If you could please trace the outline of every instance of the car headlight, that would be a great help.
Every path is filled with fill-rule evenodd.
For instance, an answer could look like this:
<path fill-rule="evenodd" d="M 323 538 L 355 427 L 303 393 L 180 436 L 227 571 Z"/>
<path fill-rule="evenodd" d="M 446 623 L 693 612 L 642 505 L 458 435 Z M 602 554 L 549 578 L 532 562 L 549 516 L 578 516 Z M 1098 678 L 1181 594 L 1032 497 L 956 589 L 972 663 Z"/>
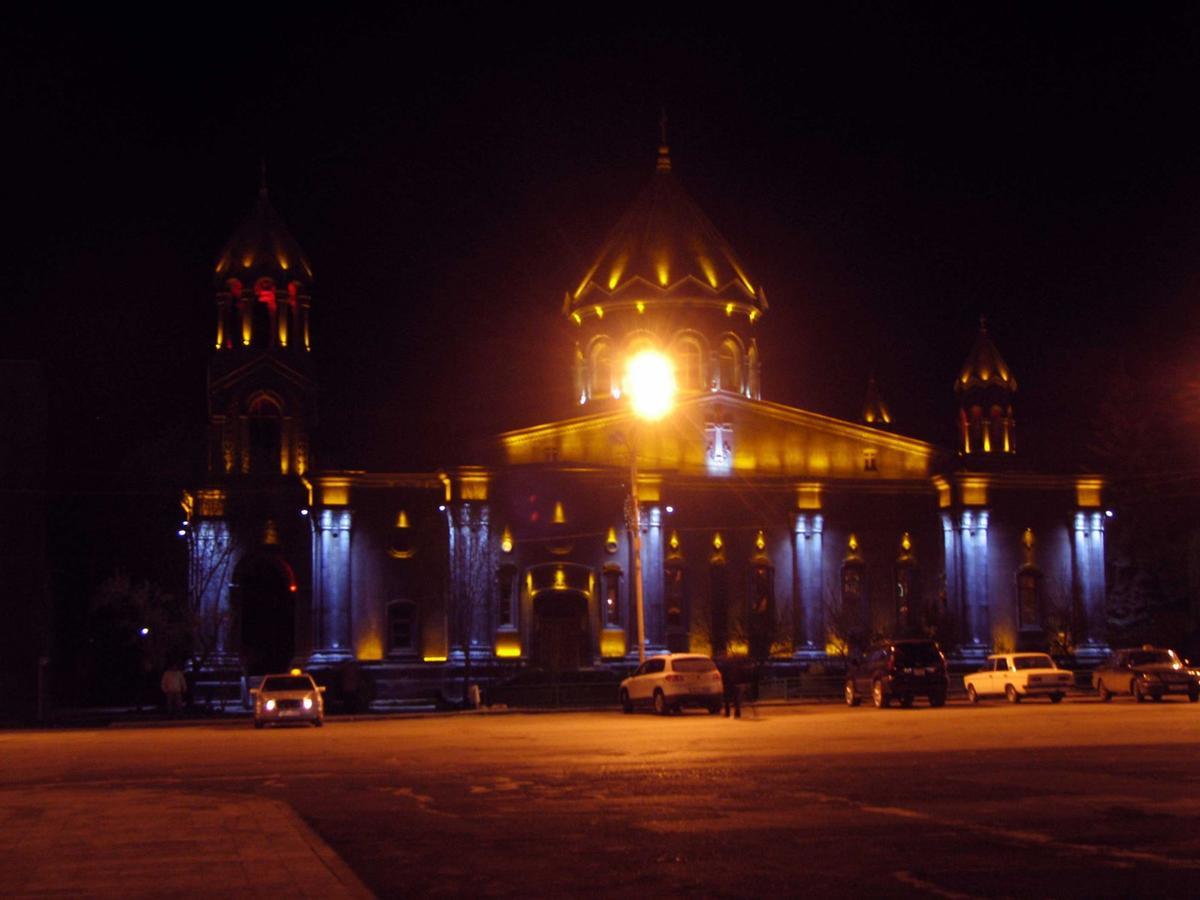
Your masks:
<path fill-rule="evenodd" d="M 273 699 L 269 699 L 265 702 L 264 707 L 266 711 L 273 711 L 276 707 L 276 701 Z"/>
<path fill-rule="evenodd" d="M 302 700 L 304 709 L 308 710 L 312 709 L 313 705 L 313 701 L 311 697 L 306 697 Z"/>

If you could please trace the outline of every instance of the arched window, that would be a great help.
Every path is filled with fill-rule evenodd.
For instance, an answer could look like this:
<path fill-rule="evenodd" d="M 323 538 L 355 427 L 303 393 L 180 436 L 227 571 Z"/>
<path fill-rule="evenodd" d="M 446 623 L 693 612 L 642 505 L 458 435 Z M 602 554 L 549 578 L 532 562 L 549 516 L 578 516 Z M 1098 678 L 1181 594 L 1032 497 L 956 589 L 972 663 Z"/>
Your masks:
<path fill-rule="evenodd" d="M 676 342 L 673 353 L 678 387 L 682 390 L 702 390 L 706 385 L 704 366 L 704 353 L 700 344 L 695 338 L 683 337 Z"/>
<path fill-rule="evenodd" d="M 285 462 L 283 458 L 283 445 L 282 412 L 278 403 L 268 396 L 260 395 L 251 400 L 248 410 L 248 452 L 247 457 L 248 471 L 257 474 L 266 474 L 286 472 Z"/>
<path fill-rule="evenodd" d="M 598 340 L 593 345 L 591 352 L 591 372 L 590 395 L 593 400 L 612 396 L 614 384 L 614 376 L 612 352 L 609 343 L 603 340 Z"/>
<path fill-rule="evenodd" d="M 276 295 L 275 286 L 272 280 L 268 278 L 262 278 L 257 281 L 254 289 L 256 301 L 253 306 L 252 342 L 254 346 L 263 347 L 272 346 L 275 342 L 274 328 L 276 317 Z"/>
<path fill-rule="evenodd" d="M 389 603 L 387 613 L 388 653 L 401 655 L 415 653 L 417 649 L 417 620 L 415 604 L 410 601 L 401 600 Z"/>
<path fill-rule="evenodd" d="M 737 393 L 742 392 L 742 359 L 741 348 L 733 338 L 726 338 L 721 344 L 718 355 L 719 381 L 721 390 Z"/>

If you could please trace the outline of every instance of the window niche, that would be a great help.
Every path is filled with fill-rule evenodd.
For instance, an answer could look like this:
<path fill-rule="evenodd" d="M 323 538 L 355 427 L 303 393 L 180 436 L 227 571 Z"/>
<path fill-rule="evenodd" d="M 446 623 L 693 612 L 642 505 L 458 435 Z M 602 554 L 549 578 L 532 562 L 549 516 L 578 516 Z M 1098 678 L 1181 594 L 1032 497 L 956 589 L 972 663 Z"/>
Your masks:
<path fill-rule="evenodd" d="M 602 627 L 611 628 L 619 628 L 621 621 L 621 613 L 620 598 L 622 577 L 623 573 L 620 567 L 614 564 L 606 564 L 603 569 L 602 576 L 602 590 L 600 615 Z"/>
<path fill-rule="evenodd" d="M 921 623 L 919 572 L 916 558 L 912 551 L 911 536 L 905 531 L 901 541 L 901 551 L 896 560 L 893 579 L 895 596 L 896 624 L 899 633 L 903 635 L 912 634 Z"/>
<path fill-rule="evenodd" d="M 764 660 L 770 655 L 773 633 L 774 609 L 774 567 L 765 559 L 759 558 L 754 561 L 751 571 L 750 598 L 748 631 L 750 655 L 755 659 Z"/>
<path fill-rule="evenodd" d="M 393 655 L 410 655 L 417 653 L 417 617 L 415 603 L 405 600 L 398 600 L 389 604 L 387 610 L 388 654 Z"/>
<path fill-rule="evenodd" d="M 664 567 L 664 603 L 666 622 L 666 635 L 669 652 L 688 652 L 688 622 L 683 561 L 677 558 L 667 560 Z"/>
<path fill-rule="evenodd" d="M 1017 608 L 1019 628 L 1023 631 L 1039 631 L 1043 628 L 1042 595 L 1043 577 L 1041 571 L 1031 565 L 1025 565 L 1017 572 Z"/>
<path fill-rule="evenodd" d="M 511 565 L 502 565 L 497 572 L 497 627 L 509 629 L 515 628 L 517 624 L 516 612 L 516 568 Z"/>
<path fill-rule="evenodd" d="M 247 411 L 247 444 L 243 470 L 257 475 L 286 473 L 287 469 L 284 453 L 282 408 L 278 401 L 264 393 L 251 398 Z"/>

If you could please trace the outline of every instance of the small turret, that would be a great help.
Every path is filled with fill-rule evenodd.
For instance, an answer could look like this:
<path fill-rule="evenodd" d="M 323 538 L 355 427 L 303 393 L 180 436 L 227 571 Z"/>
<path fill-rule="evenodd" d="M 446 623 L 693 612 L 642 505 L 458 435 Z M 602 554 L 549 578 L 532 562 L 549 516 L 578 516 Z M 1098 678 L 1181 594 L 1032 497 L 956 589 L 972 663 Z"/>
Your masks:
<path fill-rule="evenodd" d="M 981 316 L 979 333 L 954 385 L 959 401 L 959 454 L 971 458 L 998 457 L 1015 454 L 1016 449 L 1015 422 L 1012 399 L 1017 390 L 1017 382 L 988 334 L 986 320 Z"/>
<path fill-rule="evenodd" d="M 888 428 L 892 423 L 891 414 L 873 375 L 869 380 L 861 418 L 864 423 L 879 428 Z"/>

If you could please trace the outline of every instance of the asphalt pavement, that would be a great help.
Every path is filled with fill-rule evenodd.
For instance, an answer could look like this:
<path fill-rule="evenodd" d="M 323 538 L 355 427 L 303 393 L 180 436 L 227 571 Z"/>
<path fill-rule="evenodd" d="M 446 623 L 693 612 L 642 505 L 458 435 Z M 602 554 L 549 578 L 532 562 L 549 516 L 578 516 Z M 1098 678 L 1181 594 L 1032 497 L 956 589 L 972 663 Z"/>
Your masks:
<path fill-rule="evenodd" d="M 664 718 L 608 712 L 528 715 L 469 714 L 255 731 L 243 722 L 192 727 L 0 732 L 0 813 L 6 849 L 0 892 L 7 896 L 199 896 L 203 895 L 556 896 L 707 896 L 1194 897 L 1200 890 L 1200 709 L 1181 700 L 1145 705 L 1077 699 L 1063 702 L 879 710 L 820 705 L 762 707 L 738 721 L 696 713 Z"/>

